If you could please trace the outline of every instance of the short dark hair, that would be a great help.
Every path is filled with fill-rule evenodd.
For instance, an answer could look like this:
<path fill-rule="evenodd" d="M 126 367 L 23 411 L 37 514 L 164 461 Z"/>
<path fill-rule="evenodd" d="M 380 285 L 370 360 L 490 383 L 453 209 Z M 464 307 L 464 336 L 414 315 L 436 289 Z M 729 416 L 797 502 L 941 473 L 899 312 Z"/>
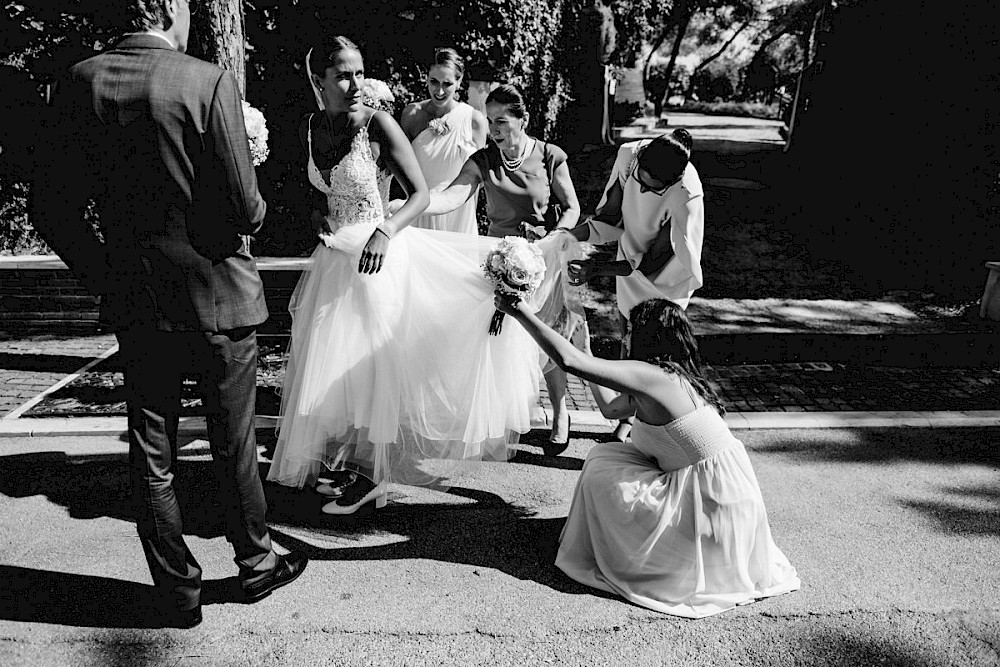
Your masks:
<path fill-rule="evenodd" d="M 125 20 L 128 28 L 134 31 L 143 31 L 156 28 L 169 29 L 172 25 L 172 21 L 167 12 L 165 0 L 132 0 L 123 3 L 125 10 Z"/>
<path fill-rule="evenodd" d="M 447 66 L 452 68 L 455 72 L 458 78 L 464 77 L 464 61 L 454 48 L 435 48 L 433 66 Z"/>
<path fill-rule="evenodd" d="M 485 100 L 485 104 L 501 104 L 506 105 L 510 114 L 516 118 L 524 118 L 527 114 L 527 109 L 523 96 L 517 87 L 512 84 L 501 84 L 490 92 Z"/>
<path fill-rule="evenodd" d="M 313 48 L 309 56 L 309 64 L 313 74 L 322 79 L 324 76 L 327 68 L 333 65 L 339 53 L 348 50 L 352 50 L 360 53 L 360 49 L 355 43 L 345 36 L 338 35 L 324 42 L 322 48 Z"/>
<path fill-rule="evenodd" d="M 672 183 L 681 177 L 688 164 L 693 144 L 693 139 L 688 131 L 682 128 L 677 128 L 670 134 L 661 135 L 645 146 L 641 151 L 638 158 L 638 166 L 662 183 Z"/>

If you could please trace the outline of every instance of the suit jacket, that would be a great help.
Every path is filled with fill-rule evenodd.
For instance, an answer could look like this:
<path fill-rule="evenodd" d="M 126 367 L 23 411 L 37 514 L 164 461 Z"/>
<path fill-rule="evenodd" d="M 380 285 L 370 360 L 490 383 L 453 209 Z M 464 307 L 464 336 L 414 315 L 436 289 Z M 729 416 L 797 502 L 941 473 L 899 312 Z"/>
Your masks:
<path fill-rule="evenodd" d="M 57 91 L 49 125 L 43 131 L 46 166 L 36 174 L 31 212 L 33 225 L 93 293 L 104 295 L 103 313 L 118 329 L 142 324 L 166 331 L 223 331 L 260 324 L 267 316 L 262 284 L 245 236 L 258 231 L 265 213 L 249 151 L 238 88 L 231 73 L 176 51 L 165 41 L 153 35 L 137 34 L 128 36 L 109 50 L 72 66 L 64 86 Z M 91 196 L 96 198 L 102 240 L 82 215 Z"/>

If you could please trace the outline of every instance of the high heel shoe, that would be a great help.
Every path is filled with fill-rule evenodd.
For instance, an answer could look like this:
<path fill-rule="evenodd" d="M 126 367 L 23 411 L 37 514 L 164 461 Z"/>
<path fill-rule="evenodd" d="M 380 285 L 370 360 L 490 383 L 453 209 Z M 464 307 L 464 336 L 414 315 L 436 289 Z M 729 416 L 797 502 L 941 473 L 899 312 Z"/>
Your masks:
<path fill-rule="evenodd" d="M 321 509 L 324 514 L 339 515 L 348 515 L 354 513 L 363 506 L 380 498 L 386 495 L 387 491 L 384 481 L 373 487 L 357 501 L 351 504 L 342 504 L 340 500 L 335 500 L 324 505 Z"/>
<path fill-rule="evenodd" d="M 548 443 L 542 446 L 543 452 L 546 456 L 557 456 L 565 451 L 568 447 L 572 426 L 571 415 L 567 414 L 567 420 L 566 439 L 561 441 L 551 440 L 551 434 Z"/>

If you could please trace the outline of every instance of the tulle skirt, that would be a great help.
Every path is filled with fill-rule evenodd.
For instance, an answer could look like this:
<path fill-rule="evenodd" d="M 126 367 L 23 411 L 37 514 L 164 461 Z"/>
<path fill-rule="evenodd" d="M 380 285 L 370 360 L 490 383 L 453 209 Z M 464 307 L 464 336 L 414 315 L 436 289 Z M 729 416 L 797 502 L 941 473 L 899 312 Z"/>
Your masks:
<path fill-rule="evenodd" d="M 438 482 L 444 473 L 440 461 L 506 460 L 510 443 L 530 428 L 531 415 L 537 408 L 540 376 L 540 349 L 517 322 L 508 317 L 499 336 L 488 335 L 489 323 L 494 314 L 493 287 L 480 269 L 486 254 L 500 240 L 459 233 L 410 228 L 399 231 L 391 241 L 382 270 L 373 276 L 358 273 L 359 256 L 375 228 L 370 223 L 342 227 L 317 247 L 291 298 L 292 330 L 282 395 L 277 447 L 267 479 L 298 488 L 315 483 L 325 470 L 357 470 L 377 483 L 424 484 Z M 543 302 L 553 291 L 548 287 L 537 296 Z"/>
<path fill-rule="evenodd" d="M 590 451 L 577 485 L 569 516 L 561 536 L 556 565 L 575 581 L 619 595 L 636 604 L 662 613 L 691 618 L 710 616 L 749 602 L 799 589 L 800 583 L 797 573 L 773 541 L 759 488 L 743 445 L 736 441 L 734 446 L 696 464 L 666 473 L 656 466 L 656 461 L 630 444 L 601 444 Z"/>

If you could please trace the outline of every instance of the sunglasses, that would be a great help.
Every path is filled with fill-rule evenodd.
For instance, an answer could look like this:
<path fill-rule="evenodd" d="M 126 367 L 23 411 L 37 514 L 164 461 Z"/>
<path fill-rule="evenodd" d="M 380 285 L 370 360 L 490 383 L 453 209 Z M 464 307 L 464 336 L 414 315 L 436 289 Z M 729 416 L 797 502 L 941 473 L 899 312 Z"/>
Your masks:
<path fill-rule="evenodd" d="M 637 164 L 632 174 L 633 177 L 640 186 L 640 192 L 651 192 L 656 195 L 663 195 L 676 181 L 660 186 L 653 186 L 641 179 L 640 172 L 640 168 Z"/>

